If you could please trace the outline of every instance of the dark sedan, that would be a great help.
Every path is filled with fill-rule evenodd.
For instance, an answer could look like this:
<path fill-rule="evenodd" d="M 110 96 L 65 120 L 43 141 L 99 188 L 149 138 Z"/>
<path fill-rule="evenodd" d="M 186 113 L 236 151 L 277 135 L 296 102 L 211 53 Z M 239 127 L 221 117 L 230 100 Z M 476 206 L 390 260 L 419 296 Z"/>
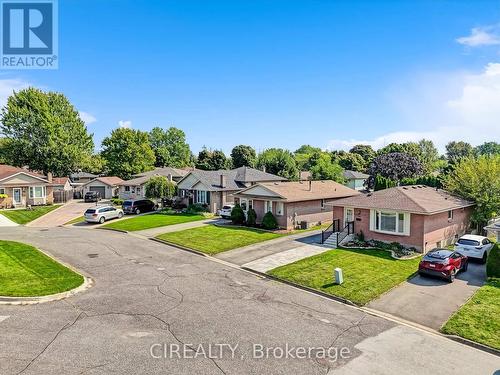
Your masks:
<path fill-rule="evenodd" d="M 453 282 L 457 273 L 461 271 L 466 272 L 468 265 L 468 258 L 453 250 L 443 249 L 438 248 L 430 251 L 426 254 L 420 263 L 418 272 L 422 275 L 431 275 L 447 279 L 449 282 Z"/>
<path fill-rule="evenodd" d="M 125 214 L 138 214 L 152 211 L 156 210 L 157 207 L 155 203 L 150 200 L 146 199 L 143 199 L 139 200 L 127 200 L 123 202 L 122 208 Z"/>

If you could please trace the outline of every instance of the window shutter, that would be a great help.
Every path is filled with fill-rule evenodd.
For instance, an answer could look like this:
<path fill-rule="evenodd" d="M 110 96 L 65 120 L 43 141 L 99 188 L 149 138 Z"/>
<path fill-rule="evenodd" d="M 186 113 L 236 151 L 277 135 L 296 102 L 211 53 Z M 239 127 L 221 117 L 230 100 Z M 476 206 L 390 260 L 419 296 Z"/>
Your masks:
<path fill-rule="evenodd" d="M 409 235 L 410 235 L 410 227 L 411 214 L 409 213 L 405 213 L 405 217 L 404 222 L 405 223 L 404 234 Z"/>
<path fill-rule="evenodd" d="M 208 191 L 206 193 L 206 204 L 210 205 L 208 204 L 210 204 L 211 193 L 212 192 Z"/>

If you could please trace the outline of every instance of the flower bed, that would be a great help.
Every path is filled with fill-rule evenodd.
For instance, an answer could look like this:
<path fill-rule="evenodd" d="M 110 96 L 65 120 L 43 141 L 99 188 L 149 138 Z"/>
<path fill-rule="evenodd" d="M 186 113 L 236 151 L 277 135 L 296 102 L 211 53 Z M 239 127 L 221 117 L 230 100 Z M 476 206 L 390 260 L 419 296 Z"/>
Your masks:
<path fill-rule="evenodd" d="M 409 258 L 413 258 L 419 254 L 414 247 L 408 248 L 399 243 L 395 242 L 388 243 L 383 241 L 373 240 L 364 241 L 364 240 L 357 238 L 353 239 L 353 240 L 343 243 L 341 247 L 350 248 L 377 249 L 380 249 L 392 252 L 395 258 L 402 259 Z"/>

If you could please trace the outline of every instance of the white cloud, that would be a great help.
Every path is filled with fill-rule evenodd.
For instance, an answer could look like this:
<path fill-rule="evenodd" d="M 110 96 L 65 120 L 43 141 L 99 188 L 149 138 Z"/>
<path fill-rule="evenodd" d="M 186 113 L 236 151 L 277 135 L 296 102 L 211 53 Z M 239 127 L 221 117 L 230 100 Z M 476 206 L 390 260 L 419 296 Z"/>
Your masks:
<path fill-rule="evenodd" d="M 122 120 L 118 121 L 118 124 L 120 128 L 131 128 L 132 124 L 133 123 L 129 120 Z"/>
<path fill-rule="evenodd" d="M 97 121 L 97 119 L 91 114 L 87 112 L 81 111 L 79 111 L 79 115 L 81 119 L 87 126 Z"/>
<path fill-rule="evenodd" d="M 12 95 L 14 91 L 19 91 L 26 88 L 30 86 L 30 84 L 20 79 L 0 79 L 0 107 L 3 107 L 7 102 L 8 97 Z"/>
<path fill-rule="evenodd" d="M 477 27 L 472 29 L 470 35 L 458 38 L 456 40 L 458 43 L 469 47 L 473 47 L 495 45 L 500 45 L 500 27 L 497 25 L 491 25 L 493 26 Z"/>
<path fill-rule="evenodd" d="M 328 149 L 342 149 L 346 150 L 356 144 L 369 144 L 376 149 L 393 142 L 417 141 L 423 138 L 432 140 L 442 153 L 445 145 L 452 140 L 463 140 L 475 145 L 488 141 L 500 141 L 500 63 L 489 63 L 480 74 L 469 74 L 453 75 L 454 86 L 450 89 L 443 89 L 448 83 L 450 76 L 439 78 L 433 77 L 432 83 L 422 82 L 420 88 L 422 92 L 412 93 L 405 99 L 407 103 L 403 117 L 405 121 L 401 125 L 410 130 L 391 132 L 372 138 L 343 140 L 339 139 L 331 140 L 328 144 Z M 421 96 L 433 99 L 430 101 L 419 100 Z"/>

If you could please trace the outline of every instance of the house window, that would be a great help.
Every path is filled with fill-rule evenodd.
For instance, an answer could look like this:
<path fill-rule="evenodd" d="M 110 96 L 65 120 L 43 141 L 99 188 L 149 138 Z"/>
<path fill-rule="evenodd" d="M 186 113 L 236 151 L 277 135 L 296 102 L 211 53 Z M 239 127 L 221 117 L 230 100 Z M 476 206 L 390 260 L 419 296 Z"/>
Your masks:
<path fill-rule="evenodd" d="M 241 199 L 240 205 L 243 211 L 247 211 L 247 200 L 245 199 Z"/>
<path fill-rule="evenodd" d="M 141 189 L 141 187 L 137 187 L 136 190 L 137 193 L 140 193 Z"/>
<path fill-rule="evenodd" d="M 276 215 L 279 216 L 283 216 L 284 212 L 284 203 L 282 202 L 276 202 Z"/>
<path fill-rule="evenodd" d="M 321 199 L 321 209 L 325 209 L 325 200 L 323 199 Z"/>
<path fill-rule="evenodd" d="M 125 192 L 130 192 L 130 186 L 125 186 L 124 188 Z"/>
<path fill-rule="evenodd" d="M 266 214 L 268 212 L 272 212 L 272 203 L 274 202 L 270 201 L 265 201 L 265 210 Z"/>
<path fill-rule="evenodd" d="M 253 209 L 253 200 L 248 200 L 248 207 L 249 211 L 251 209 Z"/>
<path fill-rule="evenodd" d="M 372 210 L 371 213 L 372 217 L 371 226 L 371 230 L 387 233 L 402 234 L 409 235 L 409 221 L 410 217 L 408 213 L 382 211 Z"/>
<path fill-rule="evenodd" d="M 29 190 L 29 196 L 31 199 L 36 198 L 43 198 L 46 196 L 46 192 L 45 187 L 40 186 L 36 186 L 34 187 L 30 187 Z"/>
<path fill-rule="evenodd" d="M 0 194 L 5 194 L 5 189 L 4 188 L 0 188 Z"/>
<path fill-rule="evenodd" d="M 196 193 L 196 203 L 202 204 L 206 204 L 207 202 L 207 192 L 205 191 L 197 190 Z"/>
<path fill-rule="evenodd" d="M 345 224 L 349 223 L 350 222 L 354 221 L 354 212 L 353 208 L 346 208 L 345 211 L 345 216 L 344 221 L 345 219 Z"/>
<path fill-rule="evenodd" d="M 453 220 L 453 210 L 449 210 L 448 213 L 448 219 L 449 221 Z"/>

